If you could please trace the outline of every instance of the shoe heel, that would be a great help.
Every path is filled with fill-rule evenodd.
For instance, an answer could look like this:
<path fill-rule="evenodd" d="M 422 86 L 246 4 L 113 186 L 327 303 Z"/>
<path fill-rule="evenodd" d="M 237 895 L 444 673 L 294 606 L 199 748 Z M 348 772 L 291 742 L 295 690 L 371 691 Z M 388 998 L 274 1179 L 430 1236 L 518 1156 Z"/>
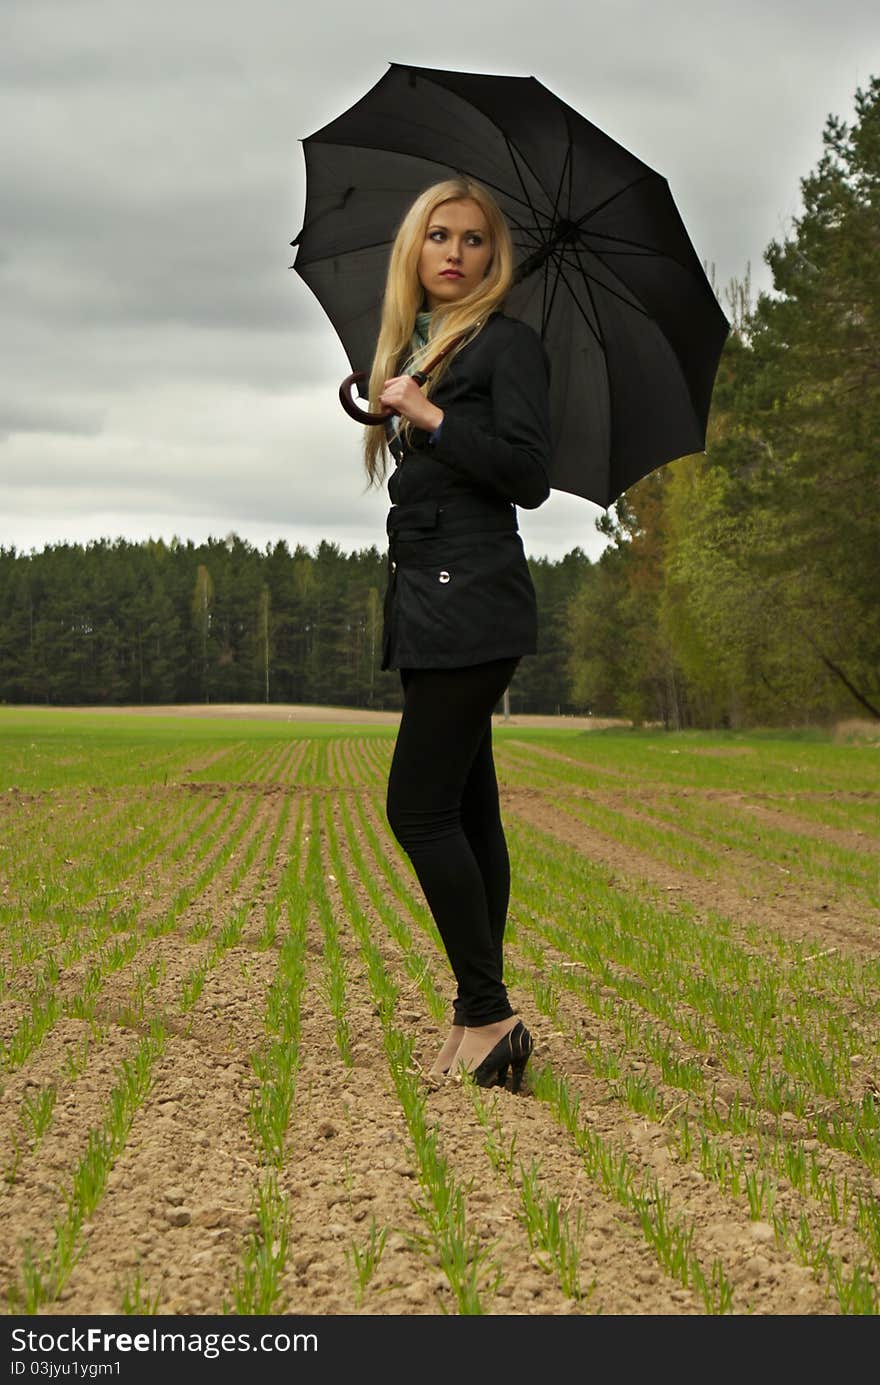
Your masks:
<path fill-rule="evenodd" d="M 512 1065 L 511 1091 L 515 1093 L 519 1092 L 522 1082 L 528 1060 L 528 1056 L 514 1061 Z"/>
<path fill-rule="evenodd" d="M 521 1087 L 526 1067 L 533 1050 L 534 1044 L 530 1032 L 523 1026 L 518 1026 L 516 1037 L 517 1054 L 511 1058 L 512 1077 L 511 1082 L 511 1089 L 512 1093 L 518 1093 Z"/>

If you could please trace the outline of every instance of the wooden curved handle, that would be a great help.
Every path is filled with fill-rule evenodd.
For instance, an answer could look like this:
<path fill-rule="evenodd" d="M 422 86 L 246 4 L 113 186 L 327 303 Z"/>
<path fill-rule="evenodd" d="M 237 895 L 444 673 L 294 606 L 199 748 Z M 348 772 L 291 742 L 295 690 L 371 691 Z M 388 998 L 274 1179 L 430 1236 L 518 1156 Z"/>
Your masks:
<path fill-rule="evenodd" d="M 343 408 L 353 419 L 366 425 L 382 424 L 398 411 L 388 409 L 380 413 L 372 413 L 362 409 L 353 401 L 352 392 L 354 386 L 365 381 L 367 377 L 365 372 L 354 372 L 345 378 L 339 388 L 339 397 Z M 413 372 L 413 379 L 421 386 L 425 384 L 430 374 L 435 368 L 450 352 L 470 335 L 470 330 L 455 338 L 420 371 Z"/>
<path fill-rule="evenodd" d="M 373 413 L 360 408 L 354 401 L 352 396 L 353 386 L 362 383 L 366 380 L 366 372 L 354 372 L 345 378 L 339 389 L 339 397 L 343 408 L 353 419 L 365 425 L 375 425 L 384 423 L 395 411 L 389 409 L 379 413 Z"/>

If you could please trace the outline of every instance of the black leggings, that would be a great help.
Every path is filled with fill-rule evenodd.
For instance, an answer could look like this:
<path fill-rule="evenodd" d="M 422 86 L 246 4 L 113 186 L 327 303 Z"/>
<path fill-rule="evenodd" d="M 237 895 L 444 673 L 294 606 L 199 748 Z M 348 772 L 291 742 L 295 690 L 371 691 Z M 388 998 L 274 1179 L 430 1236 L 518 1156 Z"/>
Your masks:
<path fill-rule="evenodd" d="M 448 669 L 401 669 L 404 707 L 388 780 L 387 815 L 393 832 L 411 860 L 442 939 L 458 985 L 453 1022 L 478 1027 L 513 1015 L 503 980 L 503 940 L 510 890 L 509 858 L 501 819 L 491 740 L 491 715 L 514 673 L 519 659 L 510 658 L 468 667 Z"/>

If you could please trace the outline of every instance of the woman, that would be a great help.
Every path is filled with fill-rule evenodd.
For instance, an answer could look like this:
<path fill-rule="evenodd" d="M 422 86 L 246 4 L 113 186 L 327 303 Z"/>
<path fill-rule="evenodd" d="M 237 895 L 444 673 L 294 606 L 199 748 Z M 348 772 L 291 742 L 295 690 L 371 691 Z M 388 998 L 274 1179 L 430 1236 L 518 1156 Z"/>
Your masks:
<path fill-rule="evenodd" d="M 505 1082 L 509 1068 L 517 1091 L 534 1043 L 511 1009 L 503 979 L 503 940 L 510 889 L 509 858 L 500 814 L 491 740 L 491 717 L 521 657 L 536 650 L 537 626 L 535 595 L 517 527 L 515 506 L 537 508 L 549 495 L 550 436 L 547 357 L 535 331 L 500 311 L 512 281 L 513 254 L 509 230 L 495 199 L 480 185 L 461 177 L 429 187 L 416 199 L 399 227 L 391 253 L 379 336 L 370 379 L 371 407 L 389 412 L 388 423 L 367 429 L 364 458 L 370 483 L 383 482 L 389 449 L 397 465 L 389 480 L 389 582 L 385 603 L 383 668 L 399 668 L 404 691 L 404 706 L 389 777 L 386 809 L 390 826 L 411 860 L 437 926 L 458 984 L 452 1026 L 431 1070 L 434 1076 L 470 1071 L 481 1087 Z"/>

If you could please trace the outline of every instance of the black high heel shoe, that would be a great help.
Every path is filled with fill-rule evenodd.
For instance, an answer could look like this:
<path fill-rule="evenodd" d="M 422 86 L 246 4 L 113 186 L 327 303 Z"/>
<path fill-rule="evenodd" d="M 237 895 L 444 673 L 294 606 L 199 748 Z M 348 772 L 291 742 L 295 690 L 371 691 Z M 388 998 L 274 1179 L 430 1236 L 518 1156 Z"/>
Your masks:
<path fill-rule="evenodd" d="M 532 1036 L 520 1020 L 516 1025 L 508 1032 L 473 1071 L 473 1078 L 478 1086 L 486 1088 L 496 1085 L 505 1085 L 509 1068 L 511 1072 L 511 1092 L 519 1092 L 526 1066 L 534 1047 Z"/>

